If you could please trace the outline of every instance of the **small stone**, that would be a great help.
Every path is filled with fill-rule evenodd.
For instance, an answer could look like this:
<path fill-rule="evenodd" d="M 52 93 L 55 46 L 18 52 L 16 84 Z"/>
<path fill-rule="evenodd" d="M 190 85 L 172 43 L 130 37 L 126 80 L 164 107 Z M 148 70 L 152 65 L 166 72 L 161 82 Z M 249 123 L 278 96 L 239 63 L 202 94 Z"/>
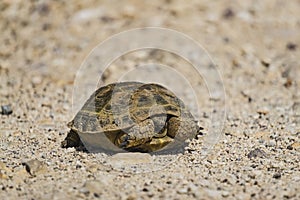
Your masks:
<path fill-rule="evenodd" d="M 270 140 L 268 144 L 268 146 L 272 147 L 276 146 L 276 141 L 274 140 Z"/>
<path fill-rule="evenodd" d="M 113 22 L 115 19 L 115 18 L 108 16 L 105 15 L 100 18 L 102 22 L 107 23 Z"/>
<path fill-rule="evenodd" d="M 260 170 L 255 170 L 254 169 L 253 174 L 255 177 L 260 177 L 261 176 L 263 172 Z"/>
<path fill-rule="evenodd" d="M 222 192 L 217 190 L 216 190 L 209 189 L 205 190 L 207 195 L 209 198 L 210 199 L 221 199 Z"/>
<path fill-rule="evenodd" d="M 292 79 L 288 78 L 287 78 L 285 83 L 284 84 L 285 87 L 287 88 L 291 87 L 293 83 Z"/>
<path fill-rule="evenodd" d="M 87 170 L 92 173 L 96 173 L 98 170 L 98 165 L 96 164 L 91 164 L 87 166 Z"/>
<path fill-rule="evenodd" d="M 4 115 L 8 115 L 12 114 L 13 111 L 12 110 L 11 105 L 7 104 L 9 105 L 3 105 L 1 106 L 2 112 L 0 113 Z"/>
<path fill-rule="evenodd" d="M 292 108 L 294 116 L 300 116 L 300 102 L 294 102 L 292 106 Z"/>
<path fill-rule="evenodd" d="M 0 170 L 3 170 L 7 172 L 8 171 L 10 171 L 9 168 L 6 167 L 6 164 L 0 161 Z"/>
<path fill-rule="evenodd" d="M 261 115 L 266 115 L 270 112 L 268 110 L 264 109 L 261 109 L 257 110 L 257 113 Z"/>
<path fill-rule="evenodd" d="M 237 16 L 239 18 L 244 21 L 249 22 L 253 21 L 253 16 L 247 11 L 242 11 L 238 13 Z"/>
<path fill-rule="evenodd" d="M 188 192 L 188 188 L 184 187 L 186 188 L 182 188 L 177 191 L 179 194 L 186 194 Z"/>
<path fill-rule="evenodd" d="M 258 157 L 263 158 L 267 157 L 267 154 L 262 150 L 258 148 L 255 149 L 250 151 L 247 156 L 249 159 L 256 158 Z"/>
<path fill-rule="evenodd" d="M 188 186 L 188 191 L 190 191 L 193 195 L 194 196 L 197 198 L 200 198 L 202 196 L 201 189 L 196 186 L 195 184 L 191 183 L 189 183 Z"/>
<path fill-rule="evenodd" d="M 133 18 L 135 17 L 135 13 L 136 13 L 135 7 L 128 5 L 123 8 L 123 13 L 121 14 L 125 17 L 129 18 Z"/>
<path fill-rule="evenodd" d="M 280 172 L 276 172 L 273 176 L 273 178 L 277 179 L 281 178 L 281 173 Z"/>
<path fill-rule="evenodd" d="M 0 171 L 0 179 L 8 179 L 8 176 Z"/>
<path fill-rule="evenodd" d="M 295 43 L 289 42 L 288 44 L 287 42 L 286 48 L 291 51 L 295 51 L 297 49 L 297 45 Z"/>
<path fill-rule="evenodd" d="M 12 171 L 10 169 L 6 167 L 6 164 L 0 161 L 0 179 L 8 179 L 7 173 L 10 172 Z"/>
<path fill-rule="evenodd" d="M 300 150 L 300 142 L 295 142 L 291 145 L 290 145 L 293 149 Z"/>
<path fill-rule="evenodd" d="M 137 195 L 135 194 L 130 194 L 127 198 L 126 196 L 126 200 L 136 200 L 137 199 Z"/>
<path fill-rule="evenodd" d="M 230 193 L 227 191 L 223 191 L 222 193 L 222 197 L 228 197 Z"/>
<path fill-rule="evenodd" d="M 32 76 L 31 82 L 33 85 L 37 85 L 42 83 L 42 77 L 40 76 L 34 76 L 33 78 Z"/>
<path fill-rule="evenodd" d="M 269 132 L 263 131 L 259 131 L 261 132 L 257 132 L 253 135 L 254 137 L 254 138 L 266 140 L 268 140 L 269 136 L 270 138 L 271 133 Z"/>
<path fill-rule="evenodd" d="M 82 9 L 74 13 L 71 19 L 75 24 L 85 22 L 93 19 L 100 18 L 103 14 L 104 13 L 102 8 L 100 7 L 94 7 L 92 8 Z"/>
<path fill-rule="evenodd" d="M 222 16 L 224 17 L 222 18 L 229 19 L 230 19 L 234 17 L 235 15 L 234 11 L 230 8 L 226 8 L 228 9 L 225 9 Z"/>
<path fill-rule="evenodd" d="M 42 4 L 37 5 L 36 9 L 40 15 L 41 15 L 45 16 L 49 14 L 50 10 L 50 6 L 49 5 L 45 3 L 40 3 Z"/>
<path fill-rule="evenodd" d="M 76 148 L 72 147 L 70 148 L 65 149 L 65 150 L 67 153 L 71 153 L 76 151 Z"/>
<path fill-rule="evenodd" d="M 290 145 L 288 145 L 287 148 L 289 150 L 293 150 L 293 147 Z"/>
<path fill-rule="evenodd" d="M 42 171 L 44 169 L 45 165 L 44 163 L 36 159 L 32 159 L 32 160 L 25 162 L 21 163 L 25 166 L 26 171 L 31 175 L 33 176 L 37 175 L 37 173 Z"/>
<path fill-rule="evenodd" d="M 265 58 L 261 60 L 261 62 L 265 67 L 269 67 L 271 62 L 271 59 L 269 58 Z"/>

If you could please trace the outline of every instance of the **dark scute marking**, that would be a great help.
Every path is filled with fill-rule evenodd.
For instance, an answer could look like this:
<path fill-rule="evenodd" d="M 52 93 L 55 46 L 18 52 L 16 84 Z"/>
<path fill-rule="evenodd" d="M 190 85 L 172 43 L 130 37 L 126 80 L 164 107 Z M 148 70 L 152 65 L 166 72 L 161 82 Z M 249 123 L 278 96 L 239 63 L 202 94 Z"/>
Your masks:
<path fill-rule="evenodd" d="M 175 95 L 169 92 L 165 92 L 164 95 L 170 98 L 176 98 Z"/>
<path fill-rule="evenodd" d="M 138 102 L 137 106 L 142 107 L 143 106 L 150 105 L 152 101 L 151 102 L 151 97 L 149 96 L 141 95 L 138 100 Z"/>
<path fill-rule="evenodd" d="M 149 113 L 148 109 L 140 109 L 133 111 L 133 113 L 130 113 L 130 116 L 134 118 L 132 119 L 135 119 L 142 120 L 148 117 Z"/>
<path fill-rule="evenodd" d="M 122 118 L 122 122 L 125 124 L 128 124 L 131 120 L 128 115 L 126 115 Z"/>
<path fill-rule="evenodd" d="M 105 107 L 105 110 L 111 110 L 111 104 L 107 104 Z"/>
<path fill-rule="evenodd" d="M 165 105 L 168 104 L 168 100 L 167 102 L 162 96 L 158 94 L 154 94 L 154 98 L 155 98 L 157 104 L 161 105 Z"/>
<path fill-rule="evenodd" d="M 110 123 L 110 122 L 109 118 L 101 118 L 99 121 L 99 122 L 102 127 Z"/>
<path fill-rule="evenodd" d="M 145 110 L 139 110 L 141 111 L 137 111 L 136 114 L 136 115 L 141 116 L 145 114 L 146 114 Z"/>
<path fill-rule="evenodd" d="M 108 88 L 99 88 L 89 99 L 83 107 L 83 109 L 90 111 L 97 112 L 97 113 L 101 111 L 106 104 L 110 101 L 112 94 L 112 90 L 105 91 L 104 89 L 108 90 L 106 89 Z"/>
<path fill-rule="evenodd" d="M 149 99 L 147 96 L 143 95 L 141 95 L 139 99 L 139 101 L 145 101 Z"/>
<path fill-rule="evenodd" d="M 99 126 L 98 125 L 98 121 L 96 117 L 94 116 L 89 118 L 89 122 L 87 123 L 87 127 L 88 131 L 97 131 L 97 129 Z"/>
<path fill-rule="evenodd" d="M 178 108 L 172 105 L 169 105 L 164 108 L 168 111 L 178 112 Z"/>
<path fill-rule="evenodd" d="M 122 125 L 122 121 L 119 120 L 121 119 L 116 118 L 113 120 L 115 124 L 119 127 L 123 126 Z"/>
<path fill-rule="evenodd" d="M 147 84 L 143 85 L 140 89 L 152 90 L 153 85 L 151 84 Z"/>

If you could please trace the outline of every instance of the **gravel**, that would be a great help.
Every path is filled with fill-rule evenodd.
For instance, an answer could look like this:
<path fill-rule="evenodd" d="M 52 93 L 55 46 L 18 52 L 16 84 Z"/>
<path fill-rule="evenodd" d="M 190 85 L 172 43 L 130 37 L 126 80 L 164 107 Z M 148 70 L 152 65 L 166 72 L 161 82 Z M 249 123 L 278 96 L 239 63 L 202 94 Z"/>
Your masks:
<path fill-rule="evenodd" d="M 300 4 L 296 1 L 263 1 L 254 3 L 250 1 L 237 2 L 227 1 L 191 1 L 184 3 L 176 0 L 170 1 L 153 1 L 147 3 L 139 1 L 91 1 L 86 2 L 78 1 L 4 1 L 0 3 L 0 25 L 1 29 L 0 58 L 0 104 L 2 108 L 0 118 L 0 199 L 264 199 L 300 199 L 300 138 L 299 89 L 300 63 L 299 59 L 300 31 L 299 20 Z M 140 72 L 135 74 L 138 65 L 145 66 L 150 63 L 157 63 L 168 66 L 185 77 L 187 82 L 176 81 L 174 76 L 158 68 L 143 71 L 144 75 L 154 74 L 170 88 L 176 90 L 198 119 L 204 133 L 189 141 L 189 145 L 183 154 L 167 155 L 129 154 L 117 155 L 96 154 L 79 151 L 73 148 L 64 149 L 59 146 L 68 131 L 67 123 L 74 117 L 73 103 L 83 101 L 79 99 L 72 99 L 77 73 L 82 62 L 94 47 L 112 35 L 129 29 L 146 26 L 158 26 L 174 29 L 190 36 L 207 50 L 217 66 L 221 75 L 226 94 L 226 117 L 218 138 L 211 138 L 218 142 L 214 146 L 210 145 L 208 138 L 212 124 L 211 117 L 220 114 L 223 108 L 220 94 L 209 94 L 207 85 L 213 84 L 199 75 L 186 60 L 177 55 L 165 51 L 148 49 L 131 52 L 115 60 L 99 79 L 93 81 L 101 85 L 121 79 L 139 76 Z M 194 89 L 193 96 L 185 85 L 190 84 Z M 202 108 L 197 111 L 196 105 Z"/>

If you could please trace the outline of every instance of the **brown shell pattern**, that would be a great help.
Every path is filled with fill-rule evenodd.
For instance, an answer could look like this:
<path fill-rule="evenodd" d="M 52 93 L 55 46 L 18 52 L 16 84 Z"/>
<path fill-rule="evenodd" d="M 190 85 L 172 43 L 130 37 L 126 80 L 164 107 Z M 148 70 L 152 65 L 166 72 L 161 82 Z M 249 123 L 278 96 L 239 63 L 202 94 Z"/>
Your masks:
<path fill-rule="evenodd" d="M 179 117 L 190 118 L 194 118 L 186 109 L 182 101 L 178 98 L 169 90 L 157 84 L 148 84 L 137 82 L 121 82 L 119 83 L 114 83 L 100 88 L 93 93 L 69 125 L 72 129 L 80 131 L 82 133 L 89 133 L 110 132 L 128 128 L 154 115 L 165 114 Z"/>

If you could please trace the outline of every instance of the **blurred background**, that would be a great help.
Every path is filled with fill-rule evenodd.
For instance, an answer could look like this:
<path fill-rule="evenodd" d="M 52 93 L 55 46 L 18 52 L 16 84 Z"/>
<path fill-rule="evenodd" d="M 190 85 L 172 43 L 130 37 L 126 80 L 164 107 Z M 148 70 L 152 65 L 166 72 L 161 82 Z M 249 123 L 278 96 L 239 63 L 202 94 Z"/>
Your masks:
<path fill-rule="evenodd" d="M 242 98 L 257 94 L 256 88 L 261 84 L 271 82 L 272 87 L 283 85 L 290 90 L 289 96 L 298 99 L 298 93 L 295 85 L 299 85 L 299 43 L 300 23 L 298 15 L 300 8 L 299 1 L 241 1 L 193 1 L 185 2 L 173 0 L 143 2 L 135 0 L 129 1 L 57 1 L 11 1 L 5 0 L 0 3 L 0 18 L 1 39 L 0 50 L 0 65 L 1 69 L 9 70 L 16 82 L 22 82 L 23 86 L 29 83 L 37 86 L 50 84 L 62 88 L 72 86 L 78 69 L 91 50 L 106 39 L 115 34 L 135 28 L 148 27 L 160 27 L 173 29 L 188 35 L 204 47 L 218 67 L 223 77 L 226 90 L 229 96 L 238 96 Z M 103 83 L 112 82 L 118 79 L 122 71 L 131 70 L 143 60 L 155 59 L 161 63 L 166 63 L 170 66 L 183 65 L 173 55 L 165 55 L 161 52 L 157 53 L 149 51 L 141 54 L 125 56 L 113 62 L 111 68 L 105 71 L 102 78 Z M 266 98 L 274 96 L 269 87 L 259 89 Z M 7 87 L 0 92 L 6 95 L 13 93 L 14 89 Z M 2 78 L 2 86 L 6 84 L 6 80 Z M 71 95 L 69 89 L 67 94 Z"/>
<path fill-rule="evenodd" d="M 207 193 L 207 198 L 218 199 L 229 196 L 233 198 L 248 199 L 255 197 L 259 199 L 273 198 L 284 199 L 299 196 L 299 182 L 300 82 L 300 1 L 270 0 L 233 1 L 229 0 L 220 1 L 200 0 L 181 1 L 177 0 L 154 0 L 150 1 L 128 0 L 124 1 L 112 0 L 87 0 L 83 1 L 51 0 L 0 0 L 0 105 L 10 105 L 13 112 L 10 116 L 0 115 L 1 122 L 0 175 L 0 197 L 13 199 L 22 196 L 42 199 L 85 197 L 86 193 L 80 192 L 86 180 L 93 178 L 108 181 L 99 186 L 106 189 L 107 195 L 129 200 L 133 193 L 138 198 L 146 192 L 158 198 L 162 195 L 171 199 L 181 194 L 182 199 L 194 198 L 198 199 Z M 197 140 L 190 144 L 194 147 L 186 157 L 164 171 L 164 177 L 161 173 L 123 176 L 117 171 L 108 171 L 100 164 L 98 159 L 89 154 L 83 154 L 69 150 L 62 150 L 59 145 L 68 130 L 66 123 L 72 119 L 72 98 L 75 76 L 83 61 L 97 45 L 113 35 L 131 29 L 149 26 L 173 29 L 189 36 L 203 46 L 218 67 L 226 93 L 226 120 L 220 141 L 208 161 L 200 159 L 199 149 L 203 145 Z M 139 65 L 143 66 L 152 63 L 161 63 L 179 69 L 184 69 L 196 89 L 193 95 L 200 97 L 197 102 L 201 109 L 197 117 L 205 132 L 209 125 L 212 111 L 217 115 L 222 105 L 218 106 L 219 98 L 210 98 L 204 80 L 199 80 L 186 61 L 166 52 L 146 50 L 141 52 L 133 52 L 116 60 L 103 74 L 99 83 L 103 84 L 119 80 L 124 71 L 131 71 Z M 48 172 L 34 179 L 29 178 L 21 163 L 35 157 L 48 164 Z M 246 156 L 250 150 L 258 146 L 272 156 L 262 161 L 251 161 Z M 186 186 L 179 172 L 190 178 L 185 180 L 191 189 L 183 190 Z M 186 104 L 193 105 L 189 96 L 183 92 Z M 121 195 L 115 188 L 127 188 Z M 176 88 L 183 85 L 176 86 L 174 82 L 168 82 Z M 172 75 L 161 77 L 166 78 L 172 79 Z M 144 184 L 145 179 L 152 181 Z"/>

